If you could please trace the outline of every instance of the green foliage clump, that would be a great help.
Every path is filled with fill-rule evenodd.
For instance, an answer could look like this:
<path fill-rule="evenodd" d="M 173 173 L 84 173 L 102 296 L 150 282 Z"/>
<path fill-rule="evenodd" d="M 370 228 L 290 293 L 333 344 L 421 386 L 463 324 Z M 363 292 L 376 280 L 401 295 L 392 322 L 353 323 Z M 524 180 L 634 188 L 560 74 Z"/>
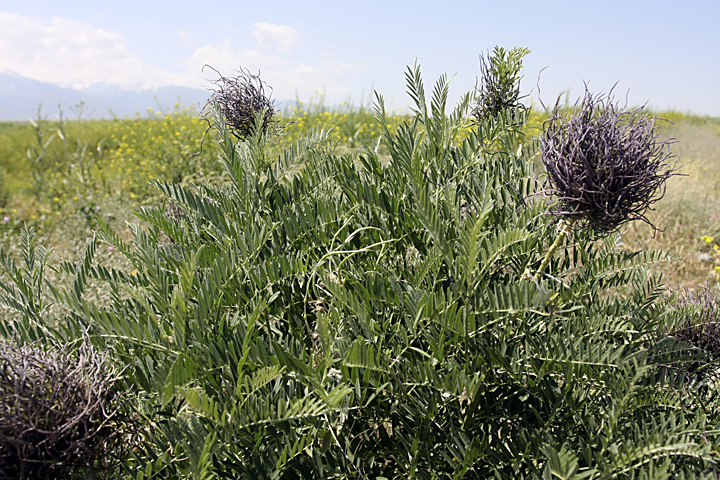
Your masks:
<path fill-rule="evenodd" d="M 191 186 L 155 181 L 168 205 L 142 208 L 137 214 L 148 228 L 132 225 L 132 241 L 125 240 L 102 221 L 80 260 L 55 267 L 68 281 L 48 286 L 57 309 L 44 308 L 37 281 L 43 264 L 30 261 L 41 250 L 29 240 L 23 249 L 26 268 L 13 268 L 13 258 L 2 256 L 16 287 L 5 282 L 3 302 L 18 313 L 1 331 L 21 344 L 39 337 L 71 342 L 84 335 L 121 364 L 131 364 L 123 379 L 145 424 L 144 444 L 124 466 L 131 478 L 419 478 L 693 478 L 709 475 L 717 460 L 717 401 L 710 392 L 670 368 L 687 357 L 687 346 L 670 334 L 681 316 L 662 301 L 663 287 L 650 268 L 669 257 L 661 252 L 622 252 L 618 233 L 597 241 L 592 232 L 558 233 L 554 217 L 547 214 L 546 180 L 534 170 L 538 142 L 521 134 L 529 113 L 522 109 L 472 120 L 477 97 L 467 93 L 447 115 L 448 81 L 443 75 L 428 96 L 417 66 L 405 74 L 415 113 L 392 129 L 380 95 L 374 107 L 382 138 L 358 154 L 337 155 L 325 131 L 317 130 L 277 155 L 271 154 L 272 132 L 257 128 L 248 138 L 236 139 L 217 105 L 206 112 L 227 182 Z M 99 241 L 110 245 L 131 263 L 130 271 L 108 267 L 95 259 Z M 109 293 L 104 300 L 94 300 L 85 292 L 98 283 Z"/>
<path fill-rule="evenodd" d="M 523 58 L 529 54 L 530 50 L 526 48 L 515 48 L 508 51 L 502 47 L 496 46 L 491 55 L 480 55 L 480 61 L 481 73 L 477 104 L 474 111 L 474 116 L 480 120 L 486 117 L 492 117 L 502 114 L 515 114 L 519 111 L 525 110 L 525 106 L 520 102 L 520 74 Z"/>
<path fill-rule="evenodd" d="M 328 140 L 336 144 L 338 150 L 349 152 L 362 151 L 365 145 L 377 144 L 382 137 L 381 125 L 375 120 L 373 112 L 363 106 L 355 107 L 344 102 L 336 109 L 332 110 L 324 108 L 321 99 L 318 104 L 307 105 L 299 100 L 296 105 L 288 107 L 282 116 L 289 121 L 283 126 L 283 134 L 278 140 L 279 146 L 288 147 L 314 130 L 320 129 L 326 132 Z M 388 129 L 393 133 L 399 124 L 408 119 L 405 115 L 387 115 Z"/>
<path fill-rule="evenodd" d="M 98 192 L 126 197 L 130 202 L 147 198 L 156 191 L 149 186 L 149 179 L 156 179 L 173 182 L 206 180 L 219 172 L 219 165 L 210 155 L 202 154 L 202 137 L 208 125 L 201 118 L 182 111 L 171 113 L 165 113 L 148 108 L 148 118 L 139 117 L 114 121 L 108 132 L 108 151 L 107 158 L 103 166 L 106 179 L 103 189 Z"/>
<path fill-rule="evenodd" d="M 684 290 L 678 295 L 677 304 L 679 308 L 683 310 L 683 320 L 674 330 L 672 334 L 681 340 L 688 343 L 690 347 L 700 353 L 700 358 L 690 364 L 690 369 L 704 377 L 718 378 L 717 362 L 720 358 L 720 298 L 716 290 L 705 286 L 694 291 Z"/>

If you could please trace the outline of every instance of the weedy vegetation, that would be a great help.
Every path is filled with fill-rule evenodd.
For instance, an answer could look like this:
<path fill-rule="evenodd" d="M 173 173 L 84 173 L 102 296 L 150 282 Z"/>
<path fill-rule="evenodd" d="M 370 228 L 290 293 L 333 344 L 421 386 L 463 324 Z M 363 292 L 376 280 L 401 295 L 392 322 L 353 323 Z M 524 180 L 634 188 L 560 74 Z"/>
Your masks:
<path fill-rule="evenodd" d="M 69 352 L 54 362 L 80 368 L 88 351 L 103 352 L 101 369 L 80 375 L 123 395 L 106 398 L 103 425 L 117 425 L 115 436 L 100 445 L 113 445 L 121 462 L 100 465 L 91 454 L 74 456 L 74 477 L 153 479 L 270 478 L 425 479 L 442 478 L 595 479 L 618 478 L 718 478 L 720 408 L 714 371 L 716 335 L 717 300 L 713 289 L 698 295 L 676 289 L 668 293 L 658 271 L 672 259 L 671 252 L 623 245 L 623 231 L 637 218 L 659 224 L 651 209 L 674 170 L 649 116 L 625 112 L 589 93 L 577 112 L 553 112 L 548 120 L 519 105 L 518 74 L 527 49 L 497 49 L 483 61 L 483 83 L 450 107 L 448 78 L 442 75 L 428 92 L 417 64 L 404 72 L 413 113 L 401 116 L 388 114 L 381 94 L 374 101 L 372 127 L 356 123 L 359 113 L 319 111 L 287 122 L 278 117 L 260 79 L 247 73 L 221 78 L 200 120 L 170 116 L 176 131 L 205 141 L 191 161 L 204 164 L 206 174 L 157 172 L 130 224 L 122 226 L 101 201 L 92 215 L 94 234 L 71 256 L 55 263 L 33 228 L 46 228 L 46 241 L 82 195 L 76 190 L 29 191 L 31 216 L 57 203 L 56 212 L 20 228 L 18 243 L 11 224 L 0 256 L 4 376 L 0 377 L 1 398 L 19 401 L 24 388 L 52 397 L 53 388 L 24 384 L 16 365 L 23 358 L 53 359 L 58 345 Z M 86 193 L 133 203 L 127 187 L 105 173 L 129 139 L 115 135 L 115 148 L 88 147 L 91 174 L 78 181 Z M 0 470 L 26 476 L 34 459 L 4 440 L 0 445 Z M 158 132 L 164 146 L 176 135 L 161 133 L 166 123 L 154 117 L 110 123 L 118 129 L 137 121 L 138 146 L 144 130 Z M 47 402 L 2 415 L 0 430 L 32 420 L 48 408 Z M 581 185 L 570 182 L 578 165 L 586 172 Z M 528 135 L 545 121 L 545 135 Z M 336 134 L 321 127 L 338 122 Z M 186 151 L 170 150 L 186 161 Z"/>

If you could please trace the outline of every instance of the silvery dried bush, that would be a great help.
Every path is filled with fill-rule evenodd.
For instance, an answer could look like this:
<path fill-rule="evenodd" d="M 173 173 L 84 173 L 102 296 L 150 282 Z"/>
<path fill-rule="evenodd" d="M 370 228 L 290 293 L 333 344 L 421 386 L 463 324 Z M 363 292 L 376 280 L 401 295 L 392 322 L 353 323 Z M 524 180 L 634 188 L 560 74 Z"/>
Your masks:
<path fill-rule="evenodd" d="M 127 397 L 117 388 L 120 377 L 111 366 L 108 355 L 101 354 L 85 343 L 73 354 L 59 348 L 41 348 L 37 345 L 17 346 L 7 341 L 0 341 L 0 479 L 81 478 L 96 478 L 110 473 L 126 459 L 132 444 L 135 422 L 125 410 Z"/>
<path fill-rule="evenodd" d="M 238 139 L 243 140 L 250 136 L 258 126 L 264 133 L 276 122 L 273 118 L 276 112 L 271 95 L 265 91 L 267 84 L 261 80 L 260 75 L 254 75 L 248 71 L 241 68 L 235 75 L 225 77 L 218 72 L 219 78 L 213 82 L 214 87 L 207 105 L 215 103 L 219 106 L 232 134 Z M 260 122 L 258 116 L 262 117 Z"/>
<path fill-rule="evenodd" d="M 643 108 L 627 111 L 618 107 L 610 96 L 594 95 L 587 91 L 577 110 L 568 114 L 560 110 L 557 105 L 544 125 L 542 140 L 542 157 L 552 189 L 559 198 L 558 207 L 551 213 L 572 220 L 584 220 L 596 233 L 605 234 L 614 231 L 623 224 L 638 219 L 652 225 L 645 215 L 646 211 L 665 194 L 665 182 L 678 170 L 666 162 L 672 156 L 668 149 L 668 142 L 660 139 L 655 117 L 642 113 Z"/>

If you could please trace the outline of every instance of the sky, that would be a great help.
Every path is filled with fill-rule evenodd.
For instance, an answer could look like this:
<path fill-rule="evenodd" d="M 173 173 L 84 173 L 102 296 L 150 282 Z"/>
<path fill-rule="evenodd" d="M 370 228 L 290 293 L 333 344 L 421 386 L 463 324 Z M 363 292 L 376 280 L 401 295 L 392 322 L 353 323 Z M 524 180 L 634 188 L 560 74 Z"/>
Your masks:
<path fill-rule="evenodd" d="M 323 1 L 170 1 L 158 0 L 90 1 L 0 0 L 0 70 L 67 87 L 79 88 L 98 83 L 111 83 L 134 89 L 176 85 L 208 89 L 216 75 L 206 64 L 229 77 L 241 67 L 257 74 L 272 88 L 274 99 L 320 100 L 331 106 L 345 101 L 355 105 L 371 106 L 377 90 L 393 108 L 402 109 L 408 105 L 404 76 L 407 66 L 420 63 L 427 91 L 442 73 L 451 77 L 451 101 L 475 87 L 480 71 L 479 56 L 497 45 L 507 48 L 526 47 L 532 51 L 524 60 L 522 91 L 531 102 L 551 105 L 564 93 L 572 101 L 583 94 L 586 84 L 592 93 L 611 92 L 619 103 L 720 117 L 720 0 L 502 1 L 365 0 L 361 2 Z"/>

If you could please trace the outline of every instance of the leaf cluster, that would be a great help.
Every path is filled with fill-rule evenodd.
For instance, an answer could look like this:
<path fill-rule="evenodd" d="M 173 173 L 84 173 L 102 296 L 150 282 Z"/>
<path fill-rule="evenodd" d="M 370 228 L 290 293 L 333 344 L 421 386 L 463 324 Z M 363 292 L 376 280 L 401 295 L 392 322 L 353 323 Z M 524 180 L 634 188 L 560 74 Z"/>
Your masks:
<path fill-rule="evenodd" d="M 697 355 L 696 359 L 683 365 L 686 369 L 701 377 L 716 380 L 719 374 L 716 367 L 720 354 L 720 299 L 716 291 L 705 285 L 695 291 L 684 290 L 676 294 L 676 307 L 682 319 L 670 334 L 687 343 L 689 349 Z"/>
<path fill-rule="evenodd" d="M 480 55 L 480 84 L 478 88 L 478 97 L 474 112 L 474 116 L 479 120 L 489 117 L 493 117 L 508 111 L 524 110 L 525 106 L 520 101 L 520 86 L 522 63 L 523 58 L 531 52 L 526 48 L 516 48 L 509 50 L 496 46 L 492 54 Z"/>

